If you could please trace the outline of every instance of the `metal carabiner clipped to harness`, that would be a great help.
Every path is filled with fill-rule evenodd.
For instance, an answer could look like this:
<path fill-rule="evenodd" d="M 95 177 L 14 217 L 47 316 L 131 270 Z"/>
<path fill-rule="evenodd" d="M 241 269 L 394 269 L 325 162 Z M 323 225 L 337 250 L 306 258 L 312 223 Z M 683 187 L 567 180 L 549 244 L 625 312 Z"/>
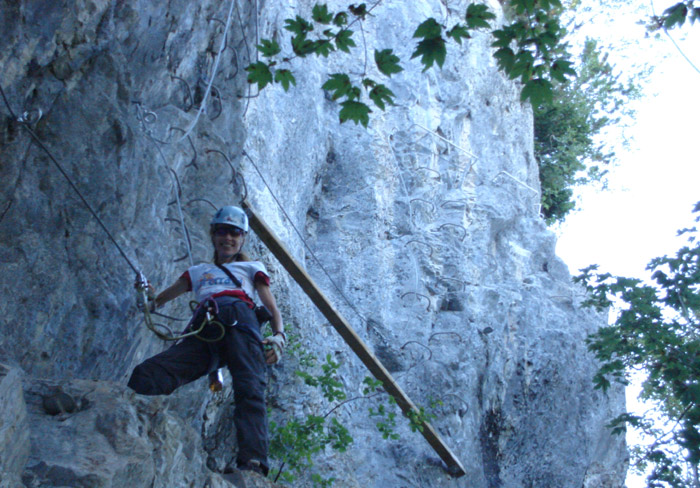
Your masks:
<path fill-rule="evenodd" d="M 196 338 L 205 342 L 218 342 L 225 336 L 226 328 L 224 324 L 217 318 L 218 306 L 214 300 L 206 299 L 200 303 L 193 300 L 190 303 L 190 307 L 193 312 L 193 321 L 202 305 L 205 308 L 205 316 L 199 328 L 194 332 L 187 333 L 186 336 L 194 335 Z M 213 339 L 206 338 L 198 334 L 209 324 L 219 327 L 221 332 L 219 336 Z M 210 300 L 216 308 L 214 311 L 214 315 L 212 317 L 212 308 L 208 304 Z"/>

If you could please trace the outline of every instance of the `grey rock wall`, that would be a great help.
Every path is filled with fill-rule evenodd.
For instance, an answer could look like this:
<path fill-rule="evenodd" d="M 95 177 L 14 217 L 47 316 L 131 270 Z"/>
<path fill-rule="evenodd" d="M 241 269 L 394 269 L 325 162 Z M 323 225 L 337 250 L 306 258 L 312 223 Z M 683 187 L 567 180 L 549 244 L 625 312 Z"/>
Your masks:
<path fill-rule="evenodd" d="M 554 255 L 554 238 L 538 215 L 538 173 L 532 153 L 532 112 L 519 102 L 519 89 L 497 71 L 486 34 L 479 34 L 460 49 L 451 45 L 445 67 L 422 74 L 417 60 L 410 61 L 410 34 L 425 16 L 456 19 L 466 2 L 385 2 L 362 24 L 368 52 L 295 63 L 298 84 L 287 94 L 274 87 L 259 93 L 245 82 L 244 66 L 254 57 L 255 38 L 279 35 L 284 19 L 311 10 L 312 2 L 236 2 L 212 91 L 189 137 L 177 142 L 195 121 L 214 67 L 231 3 L 85 0 L 78 2 L 0 2 L 0 82 L 15 113 L 42 117 L 31 126 L 116 239 L 129 261 L 161 289 L 190 265 L 176 198 L 180 200 L 195 263 L 211 259 L 206 227 L 213 207 L 237 202 L 245 186 L 252 203 L 367 342 L 415 402 L 426 407 L 439 398 L 432 423 L 468 470 L 465 478 L 450 478 L 428 444 L 401 419 L 398 424 L 399 441 L 383 441 L 367 411 L 377 399 L 349 402 L 334 412 L 356 439 L 347 453 L 323 452 L 313 470 L 336 479 L 336 486 L 621 487 L 626 465 L 625 441 L 610 436 L 604 425 L 625 408 L 621 389 L 604 396 L 591 388 L 595 365 L 583 342 L 605 319 L 579 307 L 581 299 L 564 264 Z M 143 399 L 124 387 L 132 366 L 167 346 L 142 327 L 132 287 L 133 271 L 50 159 L 3 107 L 0 111 L 0 267 L 0 361 L 3 365 L 0 437 L 0 486 L 231 486 L 216 473 L 236 454 L 228 386 L 223 396 L 211 396 L 202 379 L 166 399 Z M 365 369 L 255 236 L 250 236 L 247 250 L 267 264 L 286 324 L 298 331 L 300 351 L 341 361 L 340 377 L 351 397 L 360 395 Z M 318 90 L 328 72 L 372 70 L 372 48 L 389 45 L 395 47 L 407 69 L 390 80 L 398 106 L 373 114 L 370 129 L 337 122 L 338 107 Z M 299 358 L 291 356 L 270 371 L 270 404 L 275 422 L 331 409 L 294 374 Z M 75 411 L 48 415 L 43 402 L 61 390 L 77 401 Z M 165 309 L 170 316 L 187 317 L 185 299 Z M 297 234 L 274 199 L 278 200 L 306 243 Z M 253 475 L 242 482 L 266 483 Z"/>
<path fill-rule="evenodd" d="M 30 449 L 30 443 L 27 416 L 27 410 L 22 387 L 22 379 L 19 370 L 7 368 L 0 364 L 0 397 L 3 401 L 0 405 L 0 471 L 3 475 L 0 479 L 0 487 L 9 488 L 20 485 L 19 473 L 23 471 L 29 457 Z"/>

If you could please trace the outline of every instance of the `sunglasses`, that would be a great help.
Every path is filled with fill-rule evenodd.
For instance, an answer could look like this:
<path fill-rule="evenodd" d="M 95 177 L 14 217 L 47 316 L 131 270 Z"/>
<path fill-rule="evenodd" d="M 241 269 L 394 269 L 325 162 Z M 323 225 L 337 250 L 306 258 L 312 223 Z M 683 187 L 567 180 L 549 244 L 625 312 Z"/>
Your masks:
<path fill-rule="evenodd" d="M 245 234 L 245 231 L 237 227 L 233 226 L 222 226 L 214 228 L 214 235 L 222 237 L 229 234 L 235 237 L 241 236 Z"/>

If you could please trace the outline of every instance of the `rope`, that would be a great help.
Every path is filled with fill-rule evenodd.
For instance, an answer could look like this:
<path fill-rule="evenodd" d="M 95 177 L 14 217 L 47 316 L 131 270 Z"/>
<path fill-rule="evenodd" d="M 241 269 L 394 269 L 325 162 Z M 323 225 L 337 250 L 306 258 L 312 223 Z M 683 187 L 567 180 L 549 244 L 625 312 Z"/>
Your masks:
<path fill-rule="evenodd" d="M 293 222 L 291 218 L 265 179 L 259 168 L 245 150 L 243 150 L 243 154 L 251 163 L 262 180 L 265 186 L 268 190 L 301 241 L 319 267 L 326 276 L 333 286 L 348 305 L 363 322 L 367 323 L 367 321 L 359 311 L 344 293 L 324 267 Z"/>
<path fill-rule="evenodd" d="M 18 118 L 0 85 L 0 94 L 13 120 L 18 121 L 40 148 L 44 151 L 103 230 L 136 275 L 137 287 L 144 315 L 145 324 L 156 336 L 163 340 L 174 341 L 187 337 L 192 336 L 207 342 L 214 342 L 220 340 L 225 334 L 225 327 L 217 320 L 213 320 L 208 311 L 200 329 L 186 333 L 175 335 L 166 325 L 154 323 L 149 309 L 147 292 L 148 282 L 143 273 L 134 265 L 90 204 L 77 187 L 58 161 L 30 127 L 31 120 L 23 116 Z M 169 142 L 158 139 L 151 134 L 148 124 L 156 120 L 157 116 L 154 112 L 146 110 L 144 114 L 140 103 L 136 102 L 138 109 L 138 117 L 148 138 L 153 141 L 160 156 L 174 179 L 174 188 L 180 221 L 183 231 L 187 252 L 191 267 L 194 263 L 188 233 L 185 223 L 179 194 L 176 174 L 169 166 L 159 144 L 171 144 L 178 143 L 189 137 L 201 117 L 212 89 L 222 55 L 227 45 L 227 37 L 230 29 L 233 11 L 237 0 L 231 0 L 220 46 L 214 61 L 211 77 L 207 85 L 201 104 L 193 121 L 178 139 Z M 221 335 L 215 339 L 206 339 L 198 335 L 206 324 L 214 324 L 221 328 Z M 167 330 L 170 334 L 165 334 L 156 328 L 161 327 Z"/>

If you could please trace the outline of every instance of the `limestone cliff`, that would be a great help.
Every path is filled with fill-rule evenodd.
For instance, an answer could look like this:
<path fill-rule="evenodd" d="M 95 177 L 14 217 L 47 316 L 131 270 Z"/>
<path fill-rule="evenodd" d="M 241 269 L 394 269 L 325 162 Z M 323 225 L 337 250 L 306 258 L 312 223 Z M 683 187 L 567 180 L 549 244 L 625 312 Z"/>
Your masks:
<path fill-rule="evenodd" d="M 363 24 L 364 43 L 354 54 L 295 62 L 298 85 L 285 94 L 278 86 L 259 92 L 246 83 L 244 67 L 255 58 L 256 39 L 283 34 L 284 19 L 312 9 L 313 1 L 237 1 L 0 0 L 0 83 L 16 116 L 0 107 L 0 313 L 2 324 L 0 343 L 0 487 L 232 487 L 216 473 L 236 452 L 230 416 L 231 391 L 213 397 L 202 379 L 167 398 L 141 398 L 124 387 L 132 366 L 167 346 L 145 329 L 135 303 L 132 269 L 53 162 L 16 119 L 22 115 L 111 233 L 129 261 L 161 289 L 189 266 L 188 245 L 195 263 L 211 259 L 207 228 L 213 207 L 239 202 L 244 186 L 252 203 L 417 404 L 426 406 L 438 398 L 433 424 L 467 469 L 466 477 L 452 479 L 428 444 L 399 419 L 399 440 L 384 440 L 368 414 L 369 400 L 350 401 L 335 412 L 355 439 L 347 453 L 325 452 L 316 458 L 313 470 L 347 487 L 422 486 L 537 488 L 621 487 L 626 467 L 624 439 L 610 436 L 605 424 L 625 408 L 622 390 L 601 395 L 590 383 L 596 366 L 583 341 L 605 318 L 583 309 L 565 265 L 554 254 L 554 238 L 539 216 L 538 176 L 532 148 L 532 117 L 529 107 L 520 103 L 518 86 L 497 72 L 487 32 L 450 49 L 444 68 L 425 72 L 410 58 L 412 29 L 428 16 L 444 19 L 462 15 L 469 2 L 383 1 Z M 247 250 L 267 264 L 285 321 L 298 331 L 298 350 L 341 361 L 339 377 L 351 396 L 359 395 L 366 370 L 258 239 L 251 235 Z M 338 108 L 319 88 L 329 72 L 371 70 L 373 46 L 394 46 L 406 68 L 390 81 L 399 105 L 373 114 L 369 129 L 338 121 Z M 329 408 L 293 374 L 299 358 L 292 355 L 270 371 L 270 404 L 275 422 Z M 189 315 L 185 299 L 165 310 L 174 317 Z M 47 413 L 61 397 L 74 402 L 55 415 Z M 239 486 L 267 483 L 251 474 Z"/>

